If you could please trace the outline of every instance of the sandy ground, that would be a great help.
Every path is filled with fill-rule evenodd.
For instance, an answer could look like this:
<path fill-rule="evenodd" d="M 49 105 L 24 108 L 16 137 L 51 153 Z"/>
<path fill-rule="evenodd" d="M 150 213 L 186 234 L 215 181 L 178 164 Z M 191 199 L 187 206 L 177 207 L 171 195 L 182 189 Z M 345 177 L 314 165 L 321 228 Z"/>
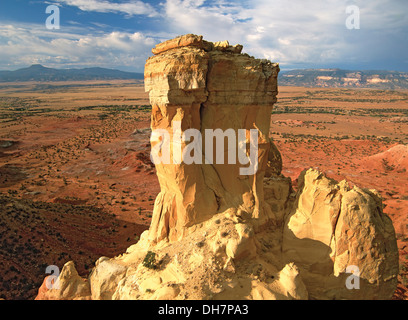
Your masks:
<path fill-rule="evenodd" d="M 45 266 L 52 264 L 61 268 L 66 261 L 74 260 L 81 275 L 86 275 L 100 256 L 112 257 L 125 251 L 149 225 L 155 197 L 159 191 L 158 181 L 149 159 L 150 149 L 149 138 L 150 112 L 148 98 L 141 82 L 123 81 L 99 82 L 74 83 L 25 83 L 1 84 L 0 89 L 0 275 L 0 299 L 32 299 L 45 275 Z M 408 115 L 408 91 L 325 89 L 280 87 L 279 99 L 272 114 L 270 134 L 283 156 L 283 174 L 292 178 L 294 182 L 303 169 L 315 167 L 336 180 L 344 179 L 361 187 L 378 189 L 384 200 L 384 210 L 392 219 L 396 230 L 400 252 L 400 280 L 394 299 L 407 299 L 408 271 L 408 175 L 407 171 Z"/>

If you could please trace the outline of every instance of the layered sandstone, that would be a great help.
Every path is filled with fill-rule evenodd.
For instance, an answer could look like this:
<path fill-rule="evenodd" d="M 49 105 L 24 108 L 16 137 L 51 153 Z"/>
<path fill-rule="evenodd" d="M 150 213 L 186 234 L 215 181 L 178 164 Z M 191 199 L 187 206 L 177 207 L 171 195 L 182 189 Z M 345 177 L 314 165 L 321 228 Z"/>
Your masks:
<path fill-rule="evenodd" d="M 205 164 L 204 154 L 199 156 L 203 158 L 203 164 L 156 164 L 156 170 L 162 190 L 156 200 L 149 236 L 151 240 L 159 241 L 165 239 L 172 241 L 182 239 L 188 228 L 232 207 L 244 211 L 254 218 L 261 220 L 271 215 L 269 209 L 263 202 L 263 179 L 267 166 L 270 147 L 269 136 L 269 125 L 272 106 L 276 102 L 278 65 L 265 60 L 255 59 L 241 52 L 242 46 L 229 46 L 228 42 L 211 43 L 203 40 L 201 36 L 187 35 L 158 44 L 152 52 L 156 55 L 148 59 L 145 68 L 145 84 L 152 106 L 152 130 L 163 129 L 169 131 L 172 141 L 176 123 L 181 122 L 181 133 L 193 128 L 200 131 L 204 138 L 207 129 L 220 129 L 224 132 L 229 129 L 233 129 L 236 137 L 238 129 L 257 130 L 259 147 L 257 163 L 258 169 L 255 175 L 240 175 L 240 164 L 234 165 L 227 162 L 227 148 L 225 148 L 224 164 Z M 182 141 L 180 148 L 184 149 L 188 142 Z M 171 150 L 178 147 L 171 142 Z M 204 150 L 207 141 L 202 141 Z M 250 143 L 248 134 L 246 144 Z M 172 156 L 171 163 L 176 162 Z"/>
<path fill-rule="evenodd" d="M 141 235 L 141 239 L 123 254 L 111 259 L 103 257 L 98 260 L 88 279 L 80 279 L 71 261 L 65 265 L 59 278 L 59 288 L 46 289 L 45 283 L 39 292 L 38 299 L 344 299 L 389 299 L 395 289 L 398 270 L 398 255 L 394 230 L 391 221 L 382 211 L 381 200 L 374 191 L 348 187 L 346 182 L 336 183 L 314 170 L 305 171 L 299 179 L 298 191 L 294 192 L 290 179 L 281 175 L 282 159 L 279 152 L 269 137 L 270 113 L 276 100 L 278 65 L 265 60 L 260 60 L 241 53 L 242 45 L 230 46 L 228 42 L 210 43 L 195 35 L 185 35 L 157 45 L 153 50 L 154 56 L 146 60 L 145 83 L 152 106 L 151 130 L 169 133 L 169 150 L 183 150 L 192 143 L 182 136 L 192 128 L 205 137 L 206 130 L 238 131 L 244 129 L 246 133 L 241 144 L 246 153 L 251 154 L 251 129 L 257 133 L 257 158 L 247 165 L 226 163 L 232 146 L 225 143 L 222 151 L 225 163 L 207 161 L 206 140 L 194 158 L 199 161 L 189 164 L 178 160 L 178 153 L 170 152 L 170 162 L 155 164 L 161 190 L 156 200 L 150 229 Z M 359 268 L 360 289 L 347 287 L 351 265 Z M 164 155 L 164 139 L 152 139 L 152 149 L 161 146 L 158 154 Z M 246 170 L 252 165 L 257 169 L 252 173 Z"/>

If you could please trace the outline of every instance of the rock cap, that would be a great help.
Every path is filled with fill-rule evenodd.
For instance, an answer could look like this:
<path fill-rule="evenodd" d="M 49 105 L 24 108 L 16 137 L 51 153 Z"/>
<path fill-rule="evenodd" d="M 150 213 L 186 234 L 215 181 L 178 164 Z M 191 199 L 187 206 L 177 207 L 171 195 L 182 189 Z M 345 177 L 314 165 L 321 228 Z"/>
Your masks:
<path fill-rule="evenodd" d="M 184 47 L 194 47 L 208 51 L 219 51 L 235 53 L 241 53 L 243 46 L 239 44 L 231 46 L 227 40 L 215 42 L 215 43 L 204 40 L 202 35 L 186 34 L 163 42 L 158 44 L 152 49 L 152 53 L 155 55 L 168 51 L 172 49 Z"/>

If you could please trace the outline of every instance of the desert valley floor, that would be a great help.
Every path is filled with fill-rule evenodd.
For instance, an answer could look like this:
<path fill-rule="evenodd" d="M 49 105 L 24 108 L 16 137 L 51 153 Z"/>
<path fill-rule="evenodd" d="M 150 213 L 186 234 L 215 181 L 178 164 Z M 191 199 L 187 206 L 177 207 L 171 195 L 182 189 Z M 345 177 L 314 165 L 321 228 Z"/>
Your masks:
<path fill-rule="evenodd" d="M 45 267 L 56 264 L 60 269 L 68 261 L 73 260 L 80 274 L 86 276 L 100 256 L 112 257 L 122 253 L 132 244 L 136 243 L 141 233 L 149 227 L 154 201 L 159 189 L 154 166 L 150 161 L 150 110 L 149 100 L 141 81 L 117 81 L 38 83 L 4 83 L 0 85 L 0 299 L 34 299 L 45 276 Z M 352 185 L 378 190 L 383 198 L 384 212 L 390 216 L 395 227 L 400 255 L 400 273 L 398 287 L 393 299 L 408 299 L 408 91 L 360 89 L 279 87 L 278 101 L 271 116 L 271 134 L 283 157 L 283 174 L 291 178 L 295 189 L 297 176 L 306 168 L 315 167 L 338 181 L 345 179 Z"/>

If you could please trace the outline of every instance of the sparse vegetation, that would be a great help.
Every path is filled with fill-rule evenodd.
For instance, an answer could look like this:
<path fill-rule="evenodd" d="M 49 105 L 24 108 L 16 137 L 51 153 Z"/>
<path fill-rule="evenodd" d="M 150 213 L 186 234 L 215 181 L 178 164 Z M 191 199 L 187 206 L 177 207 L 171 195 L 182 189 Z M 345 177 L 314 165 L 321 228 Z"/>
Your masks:
<path fill-rule="evenodd" d="M 131 244 L 139 240 L 139 236 L 149 225 L 158 188 L 153 166 L 148 165 L 151 107 L 141 85 L 106 85 L 51 87 L 38 87 L 21 84 L 18 93 L 5 86 L 0 88 L 0 237 L 0 297 L 33 299 L 44 277 L 44 268 L 50 264 L 62 265 L 73 259 L 82 274 L 88 274 L 97 258 L 103 255 L 112 256 L 122 253 Z M 271 135 L 284 157 L 284 175 L 295 178 L 302 169 L 312 164 L 338 180 L 345 178 L 353 184 L 377 188 L 386 200 L 384 212 L 402 216 L 406 216 L 406 194 L 399 195 L 398 183 L 406 182 L 406 170 L 387 160 L 380 162 L 381 170 L 363 166 L 354 161 L 383 152 L 396 143 L 408 143 L 408 94 L 400 91 L 296 88 L 280 88 L 278 103 L 274 106 L 272 114 Z M 400 281 L 403 285 L 408 277 L 406 270 L 408 257 L 401 257 L 403 274 Z M 146 257 L 146 264 L 154 268 L 160 265 L 155 254 Z M 408 235 L 402 234 L 397 241 L 406 243 Z"/>
<path fill-rule="evenodd" d="M 144 267 L 151 269 L 157 269 L 158 267 L 158 263 L 156 260 L 156 253 L 151 251 L 148 251 L 142 263 Z"/>

